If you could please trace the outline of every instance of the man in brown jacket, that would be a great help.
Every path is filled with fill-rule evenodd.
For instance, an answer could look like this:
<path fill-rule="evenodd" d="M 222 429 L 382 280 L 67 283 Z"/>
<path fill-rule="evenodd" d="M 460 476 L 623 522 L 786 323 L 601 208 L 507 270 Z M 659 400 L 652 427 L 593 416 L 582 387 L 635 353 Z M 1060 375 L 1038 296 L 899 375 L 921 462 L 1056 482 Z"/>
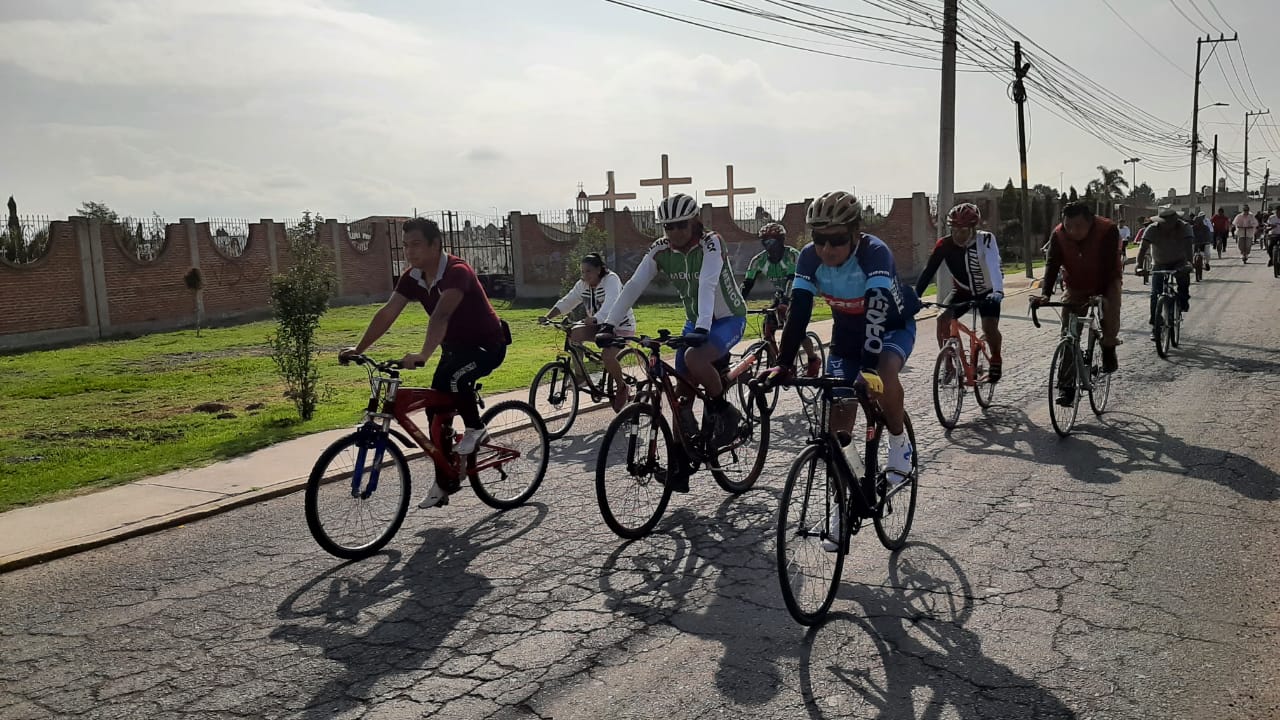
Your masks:
<path fill-rule="evenodd" d="M 1120 235 L 1115 224 L 1109 219 L 1097 217 L 1086 202 L 1071 202 L 1062 209 L 1062 221 L 1054 230 L 1051 236 L 1041 295 L 1033 295 L 1030 300 L 1034 306 L 1050 300 L 1060 271 L 1065 271 L 1065 302 L 1069 304 L 1062 316 L 1064 333 L 1071 317 L 1086 314 L 1088 301 L 1096 295 L 1104 298 L 1102 320 L 1102 350 L 1104 370 L 1109 373 L 1118 369 L 1116 350 L 1120 322 L 1121 290 L 1123 276 Z M 1074 384 L 1060 389 L 1059 404 L 1070 405 L 1074 402 Z M 1063 364 L 1062 371 L 1068 378 L 1075 371 L 1071 362 Z"/>

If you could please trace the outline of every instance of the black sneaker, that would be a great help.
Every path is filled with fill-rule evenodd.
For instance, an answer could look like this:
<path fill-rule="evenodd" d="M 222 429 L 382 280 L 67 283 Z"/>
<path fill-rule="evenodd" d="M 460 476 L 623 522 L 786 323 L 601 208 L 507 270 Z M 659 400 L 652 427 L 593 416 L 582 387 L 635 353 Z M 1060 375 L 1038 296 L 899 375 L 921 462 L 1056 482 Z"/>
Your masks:
<path fill-rule="evenodd" d="M 993 360 L 990 365 L 988 375 L 988 379 L 990 383 L 996 383 L 1002 378 L 1002 361 Z"/>
<path fill-rule="evenodd" d="M 722 409 L 714 413 L 714 428 L 712 438 L 713 443 L 717 448 L 729 445 L 736 439 L 742 417 L 740 412 L 730 404 L 726 402 Z"/>
<path fill-rule="evenodd" d="M 1065 407 L 1070 407 L 1074 405 L 1075 399 L 1075 388 L 1073 387 L 1059 389 L 1059 395 L 1057 399 L 1057 405 Z"/>
<path fill-rule="evenodd" d="M 692 473 L 688 463 L 681 452 L 672 453 L 668 468 L 659 468 L 654 471 L 654 478 L 674 492 L 683 493 L 689 492 L 689 479 Z"/>
<path fill-rule="evenodd" d="M 1105 373 L 1114 373 L 1118 368 L 1118 360 L 1115 347 L 1102 347 L 1103 369 Z"/>

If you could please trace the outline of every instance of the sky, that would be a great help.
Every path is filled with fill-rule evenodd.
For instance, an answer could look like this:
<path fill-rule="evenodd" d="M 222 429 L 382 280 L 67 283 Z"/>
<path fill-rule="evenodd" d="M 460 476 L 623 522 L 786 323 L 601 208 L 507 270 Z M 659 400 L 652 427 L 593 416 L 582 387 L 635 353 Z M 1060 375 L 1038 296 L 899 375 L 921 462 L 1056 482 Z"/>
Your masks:
<path fill-rule="evenodd" d="M 661 197 L 637 181 L 658 175 L 660 154 L 670 154 L 672 175 L 692 175 L 696 192 L 724 186 L 724 165 L 734 164 L 737 184 L 755 186 L 765 202 L 796 201 L 835 189 L 900 196 L 938 190 L 939 73 L 814 55 L 691 27 L 597 0 L 342 1 L 336 0 L 0 0 L 0 195 L 15 195 L 21 212 L 64 217 L 86 200 L 102 201 L 128 216 L 157 212 L 166 217 L 292 217 L 309 208 L 335 218 L 446 209 L 496 214 L 511 210 L 558 211 L 571 207 L 580 182 L 590 194 L 604 191 L 606 170 L 615 170 L 619 192 L 638 192 L 640 207 Z M 1203 139 L 1218 133 L 1224 154 L 1243 156 L 1243 113 L 1274 102 L 1275 115 L 1259 117 L 1250 138 L 1252 183 L 1257 185 L 1268 160 L 1280 174 L 1280 84 L 1274 74 L 1275 0 L 1110 0 L 1110 5 L 1169 57 L 1167 61 L 1144 44 L 1101 0 L 1050 3 L 1039 0 L 986 0 L 988 6 L 1061 59 L 1126 99 L 1128 113 L 1149 113 L 1176 126 L 1189 126 L 1196 29 L 1178 10 L 1206 29 L 1221 16 L 1242 33 L 1237 62 L 1248 61 L 1261 98 L 1210 62 L 1203 76 L 1200 104 L 1231 103 L 1201 112 Z M 970 190 L 1018 176 L 1016 111 L 1006 94 L 1009 77 L 961 72 L 957 81 L 955 189 Z M 1100 164 L 1135 172 L 1117 151 L 1033 105 L 1030 109 L 1030 183 L 1084 187 Z M 654 7 L 727 22 L 743 21 L 697 0 L 646 0 Z M 1163 196 L 1171 186 L 1186 192 L 1188 172 L 1158 173 L 1137 163 L 1136 176 Z M 825 5 L 866 9 L 862 0 L 820 0 Z M 1197 185 L 1207 184 L 1210 166 L 1203 164 Z"/>

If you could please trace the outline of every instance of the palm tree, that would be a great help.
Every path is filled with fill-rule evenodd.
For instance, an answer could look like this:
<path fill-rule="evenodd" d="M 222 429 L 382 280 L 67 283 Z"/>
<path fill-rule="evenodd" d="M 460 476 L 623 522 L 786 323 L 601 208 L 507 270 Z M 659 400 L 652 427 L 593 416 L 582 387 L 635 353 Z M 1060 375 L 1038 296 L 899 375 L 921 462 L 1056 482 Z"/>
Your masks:
<path fill-rule="evenodd" d="M 1125 199 L 1125 190 L 1129 187 L 1129 183 L 1124 178 L 1124 173 L 1122 169 L 1112 169 L 1099 165 L 1097 169 L 1101 175 L 1101 179 L 1089 183 L 1095 188 L 1095 193 L 1105 205 L 1109 215 L 1113 209 L 1115 202 Z"/>

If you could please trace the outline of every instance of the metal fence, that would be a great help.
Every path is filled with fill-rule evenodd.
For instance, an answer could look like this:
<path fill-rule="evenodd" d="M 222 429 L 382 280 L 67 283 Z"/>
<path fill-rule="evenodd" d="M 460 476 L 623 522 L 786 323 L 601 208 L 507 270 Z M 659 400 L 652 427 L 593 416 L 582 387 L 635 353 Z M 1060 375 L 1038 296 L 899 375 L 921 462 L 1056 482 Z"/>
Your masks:
<path fill-rule="evenodd" d="M 241 257 L 248 247 L 249 241 L 249 220 L 241 218 L 207 218 L 212 239 L 219 252 L 228 257 L 235 258 Z"/>
<path fill-rule="evenodd" d="M 514 255 L 507 215 L 498 213 L 496 207 L 492 213 L 444 210 L 420 212 L 416 216 L 436 221 L 441 229 L 444 248 L 448 253 L 460 257 L 473 267 L 490 297 L 514 298 L 515 290 Z M 403 254 L 403 233 L 398 223 L 394 223 L 391 234 L 393 266 L 397 276 L 406 269 Z"/>
<path fill-rule="evenodd" d="M 124 251 L 140 262 L 153 262 L 163 251 L 167 241 L 167 221 L 155 213 L 148 217 L 122 217 L 115 225 L 115 231 Z"/>
<path fill-rule="evenodd" d="M 0 253 L 8 263 L 19 266 L 32 264 L 43 258 L 48 252 L 50 244 L 50 221 L 48 216 L 40 215 L 10 215 L 4 228 L 0 229 Z"/>

